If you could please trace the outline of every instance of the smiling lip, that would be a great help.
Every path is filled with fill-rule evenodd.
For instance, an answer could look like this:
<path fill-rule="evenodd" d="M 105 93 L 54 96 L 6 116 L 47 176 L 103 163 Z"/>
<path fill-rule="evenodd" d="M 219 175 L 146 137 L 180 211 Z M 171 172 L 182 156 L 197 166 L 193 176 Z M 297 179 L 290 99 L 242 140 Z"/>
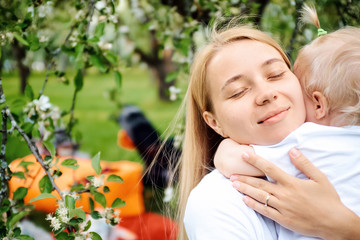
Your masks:
<path fill-rule="evenodd" d="M 269 124 L 274 123 L 275 123 L 281 120 L 285 117 L 287 112 L 290 108 L 290 107 L 286 108 L 283 108 L 273 111 L 270 112 L 263 117 L 262 120 L 259 121 L 258 124 L 269 123 Z"/>

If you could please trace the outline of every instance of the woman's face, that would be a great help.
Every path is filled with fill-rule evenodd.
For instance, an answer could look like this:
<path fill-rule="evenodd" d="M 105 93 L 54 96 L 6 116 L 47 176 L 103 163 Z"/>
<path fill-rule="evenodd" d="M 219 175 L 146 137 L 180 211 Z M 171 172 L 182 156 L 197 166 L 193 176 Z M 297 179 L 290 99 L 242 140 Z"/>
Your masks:
<path fill-rule="evenodd" d="M 208 64 L 206 79 L 214 111 L 212 112 L 204 112 L 203 116 L 208 125 L 217 132 L 225 137 L 229 137 L 242 144 L 258 144 L 263 145 L 274 144 L 279 142 L 291 132 L 301 125 L 305 120 L 305 108 L 301 88 L 298 80 L 295 76 L 289 69 L 278 51 L 269 45 L 253 40 L 242 40 L 229 44 L 218 51 Z"/>

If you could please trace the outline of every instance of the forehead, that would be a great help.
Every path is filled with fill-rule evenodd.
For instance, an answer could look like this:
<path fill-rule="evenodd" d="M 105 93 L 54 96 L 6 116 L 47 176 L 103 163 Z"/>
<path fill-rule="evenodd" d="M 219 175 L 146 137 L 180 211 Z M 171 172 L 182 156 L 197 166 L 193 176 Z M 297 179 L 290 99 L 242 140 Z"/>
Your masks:
<path fill-rule="evenodd" d="M 280 53 L 272 46 L 268 44 L 254 40 L 248 39 L 244 39 L 242 40 L 238 40 L 223 46 L 218 49 L 214 54 L 212 58 L 209 62 L 208 66 L 216 65 L 224 63 L 223 65 L 227 65 L 226 60 L 241 58 L 245 59 L 247 63 L 252 63 L 264 61 L 264 59 L 268 60 L 270 58 L 278 58 L 283 59 Z"/>
<path fill-rule="evenodd" d="M 247 40 L 239 40 L 222 47 L 218 49 L 208 64 L 206 73 L 209 83 L 216 81 L 220 81 L 225 80 L 237 75 L 250 75 L 256 72 L 258 72 L 265 68 L 269 68 L 273 66 L 273 64 L 265 64 L 268 62 L 280 62 L 285 63 L 280 53 L 273 47 L 267 44 L 258 41 L 246 39 Z M 269 61 L 272 59 L 276 59 L 280 61 Z"/>

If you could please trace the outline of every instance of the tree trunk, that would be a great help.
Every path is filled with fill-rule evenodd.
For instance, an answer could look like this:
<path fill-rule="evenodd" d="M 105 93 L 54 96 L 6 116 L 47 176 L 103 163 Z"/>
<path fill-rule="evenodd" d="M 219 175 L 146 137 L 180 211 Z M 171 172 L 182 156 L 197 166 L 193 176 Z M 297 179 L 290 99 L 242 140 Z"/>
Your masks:
<path fill-rule="evenodd" d="M 20 81 L 20 93 L 23 94 L 24 94 L 25 88 L 27 84 L 27 80 L 30 73 L 30 68 L 23 64 L 23 60 L 25 59 L 26 55 L 26 51 L 25 47 L 21 46 L 20 45 L 19 43 L 15 38 L 12 46 L 14 57 L 16 60 L 19 71 Z"/>

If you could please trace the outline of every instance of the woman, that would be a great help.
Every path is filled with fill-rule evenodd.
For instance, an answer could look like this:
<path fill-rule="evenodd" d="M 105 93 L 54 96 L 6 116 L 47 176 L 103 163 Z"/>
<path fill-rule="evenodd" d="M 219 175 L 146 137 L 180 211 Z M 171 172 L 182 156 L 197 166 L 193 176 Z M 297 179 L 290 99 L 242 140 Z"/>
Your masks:
<path fill-rule="evenodd" d="M 247 52 L 242 52 L 237 64 L 241 64 L 242 61 L 247 62 L 262 56 L 262 52 L 256 52 L 258 48 L 257 44 L 274 56 L 269 61 L 270 67 L 256 69 L 264 72 L 277 79 L 277 75 L 271 72 L 272 67 L 278 70 L 279 66 L 270 64 L 281 64 L 281 71 L 285 70 L 292 83 L 297 88 L 290 73 L 290 63 L 278 44 L 266 34 L 248 27 L 236 27 L 217 33 L 215 32 L 210 43 L 196 55 L 192 68 L 191 78 L 187 94 L 186 130 L 181 163 L 180 188 L 180 225 L 184 219 L 188 234 L 191 239 L 276 239 L 276 235 L 271 221 L 252 211 L 239 201 L 243 196 L 228 187 L 232 184 L 220 175 L 216 170 L 209 173 L 213 167 L 212 158 L 219 142 L 221 141 L 223 135 L 230 135 L 236 132 L 234 121 L 230 122 L 232 115 L 240 115 L 236 110 L 229 108 L 229 112 L 221 111 L 222 122 L 228 124 L 223 126 L 215 121 L 211 114 L 203 114 L 216 112 L 215 105 L 219 110 L 219 105 L 214 104 L 214 95 L 210 98 L 210 87 L 207 78 L 212 77 L 216 72 L 209 73 L 208 68 L 215 60 L 219 52 L 226 48 L 230 55 L 229 44 L 239 44 L 246 41 L 245 45 L 237 45 L 237 49 L 252 49 L 257 53 Z M 304 121 L 302 106 L 297 106 L 294 99 L 288 96 L 287 102 L 299 111 L 291 112 L 292 120 L 298 117 L 300 121 Z M 235 76 L 228 79 L 229 85 L 243 76 Z M 232 98 L 233 89 L 224 91 Z M 290 123 L 286 127 L 286 131 L 291 131 L 293 127 Z M 280 138 L 287 133 L 279 129 Z M 234 87 L 234 96 L 243 93 L 236 93 L 238 87 Z M 265 197 L 259 201 L 265 203 Z M 237 131 L 237 137 L 242 137 Z M 227 75 L 226 71 L 221 74 Z M 208 127 L 214 123 L 212 128 Z M 181 238 L 185 237 L 184 232 Z"/>

